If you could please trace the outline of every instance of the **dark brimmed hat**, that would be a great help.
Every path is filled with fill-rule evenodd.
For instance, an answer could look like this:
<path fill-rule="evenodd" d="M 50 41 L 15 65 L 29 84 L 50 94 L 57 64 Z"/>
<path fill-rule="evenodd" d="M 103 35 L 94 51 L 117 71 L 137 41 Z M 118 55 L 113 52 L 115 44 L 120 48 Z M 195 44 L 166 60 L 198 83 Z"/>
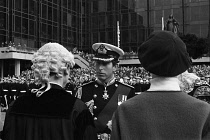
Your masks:
<path fill-rule="evenodd" d="M 191 61 L 187 52 L 185 43 L 180 39 L 177 35 L 170 31 L 156 31 L 158 32 L 153 32 L 143 44 L 139 47 L 138 52 L 138 56 L 141 63 L 144 68 L 150 72 L 156 75 L 166 77 L 171 77 L 176 76 L 182 73 L 188 69 L 191 65 Z"/>
<path fill-rule="evenodd" d="M 124 51 L 118 47 L 115 46 L 110 44 L 104 43 L 96 43 L 92 45 L 92 47 L 95 52 L 95 57 L 94 55 L 93 60 L 106 61 L 104 62 L 119 61 L 119 57 L 124 55 Z"/>

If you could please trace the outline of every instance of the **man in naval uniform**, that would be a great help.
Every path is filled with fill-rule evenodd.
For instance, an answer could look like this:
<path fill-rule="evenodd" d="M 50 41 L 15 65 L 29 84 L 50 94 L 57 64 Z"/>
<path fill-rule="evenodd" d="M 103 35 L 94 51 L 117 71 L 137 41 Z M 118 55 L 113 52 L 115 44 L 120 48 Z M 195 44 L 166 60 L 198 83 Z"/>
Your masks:
<path fill-rule="evenodd" d="M 127 85 L 117 81 L 114 75 L 115 70 L 116 70 L 120 55 L 122 57 L 124 53 L 123 50 L 113 45 L 105 43 L 95 43 L 92 47 L 95 53 L 95 57 L 92 58 L 95 62 L 96 75 L 97 77 L 96 81 L 88 82 L 90 83 L 85 84 L 78 89 L 76 96 L 86 103 L 86 104 L 90 110 L 93 116 L 98 135 L 98 139 L 109 139 L 111 130 L 110 129 L 111 121 L 110 121 L 115 110 L 117 109 L 118 105 L 118 96 L 122 95 L 126 95 L 122 97 L 126 97 L 130 94 L 134 94 L 135 90 L 132 86 Z"/>

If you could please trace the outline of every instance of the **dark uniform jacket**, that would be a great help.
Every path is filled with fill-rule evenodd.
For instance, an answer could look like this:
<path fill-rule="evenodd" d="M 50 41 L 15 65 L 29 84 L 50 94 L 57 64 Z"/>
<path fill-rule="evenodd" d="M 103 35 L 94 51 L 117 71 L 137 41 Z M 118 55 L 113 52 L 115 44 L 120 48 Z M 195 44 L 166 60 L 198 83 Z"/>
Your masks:
<path fill-rule="evenodd" d="M 51 89 L 45 92 L 42 96 L 36 97 L 35 93 L 28 94 L 18 98 L 10 108 L 7 113 L 3 130 L 3 140 L 76 140 L 87 139 L 92 140 L 97 139 L 97 137 L 92 116 L 89 111 L 86 105 L 80 100 L 74 97 L 67 92 L 61 87 L 52 83 Z"/>
<path fill-rule="evenodd" d="M 110 129 L 108 129 L 107 125 L 108 121 L 110 121 L 115 110 L 117 109 L 118 105 L 118 94 L 127 95 L 127 96 L 130 94 L 134 94 L 135 90 L 132 86 L 126 85 L 122 83 L 117 81 L 118 80 L 113 79 L 113 81 L 109 83 L 105 91 L 105 86 L 97 80 L 86 84 L 82 86 L 79 88 L 76 96 L 86 103 L 86 104 L 89 108 L 93 116 L 95 124 L 97 131 L 97 133 L 110 133 Z M 107 91 L 107 95 L 106 97 L 106 93 Z"/>

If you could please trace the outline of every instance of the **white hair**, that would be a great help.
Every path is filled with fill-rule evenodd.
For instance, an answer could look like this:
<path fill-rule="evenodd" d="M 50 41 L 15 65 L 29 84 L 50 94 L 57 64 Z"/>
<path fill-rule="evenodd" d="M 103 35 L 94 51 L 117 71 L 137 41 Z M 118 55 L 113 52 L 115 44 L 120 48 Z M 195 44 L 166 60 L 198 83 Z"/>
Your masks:
<path fill-rule="evenodd" d="M 179 85 L 182 91 L 186 92 L 187 93 L 191 92 L 193 90 L 195 82 L 197 81 L 195 80 L 200 80 L 200 76 L 199 78 L 196 74 L 192 73 L 187 72 L 189 71 L 185 71 L 185 72 L 177 76 L 178 77 Z"/>
<path fill-rule="evenodd" d="M 67 73 L 67 69 L 70 68 L 72 68 L 75 64 L 74 59 L 74 55 L 61 45 L 57 43 L 48 43 L 44 45 L 33 55 L 32 62 L 33 63 L 32 67 L 31 67 L 34 72 L 35 80 L 40 83 L 45 83 L 49 81 L 49 77 L 50 73 L 54 73 L 58 75 L 58 76 L 62 76 L 62 73 Z"/>

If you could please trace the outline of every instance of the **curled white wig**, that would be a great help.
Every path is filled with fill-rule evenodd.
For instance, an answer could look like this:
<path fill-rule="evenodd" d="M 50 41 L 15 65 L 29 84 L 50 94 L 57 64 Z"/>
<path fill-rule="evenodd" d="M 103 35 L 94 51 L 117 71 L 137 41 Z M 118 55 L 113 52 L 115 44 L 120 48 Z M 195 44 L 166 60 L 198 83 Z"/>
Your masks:
<path fill-rule="evenodd" d="M 183 91 L 187 93 L 188 93 L 192 91 L 194 87 L 194 83 L 195 84 L 197 80 L 200 80 L 200 76 L 199 78 L 196 74 L 192 73 L 189 73 L 188 71 L 185 71 L 185 72 L 177 76 L 178 77 L 179 85 L 182 91 Z"/>
<path fill-rule="evenodd" d="M 44 45 L 33 55 L 32 62 L 33 63 L 32 67 L 31 67 L 34 72 L 35 80 L 40 83 L 47 83 L 49 80 L 50 73 L 54 73 L 58 76 L 61 77 L 62 75 L 62 73 L 67 73 L 67 69 L 70 68 L 71 68 L 75 65 L 74 58 L 73 54 L 66 49 L 66 48 L 61 45 L 57 43 L 48 43 Z"/>

